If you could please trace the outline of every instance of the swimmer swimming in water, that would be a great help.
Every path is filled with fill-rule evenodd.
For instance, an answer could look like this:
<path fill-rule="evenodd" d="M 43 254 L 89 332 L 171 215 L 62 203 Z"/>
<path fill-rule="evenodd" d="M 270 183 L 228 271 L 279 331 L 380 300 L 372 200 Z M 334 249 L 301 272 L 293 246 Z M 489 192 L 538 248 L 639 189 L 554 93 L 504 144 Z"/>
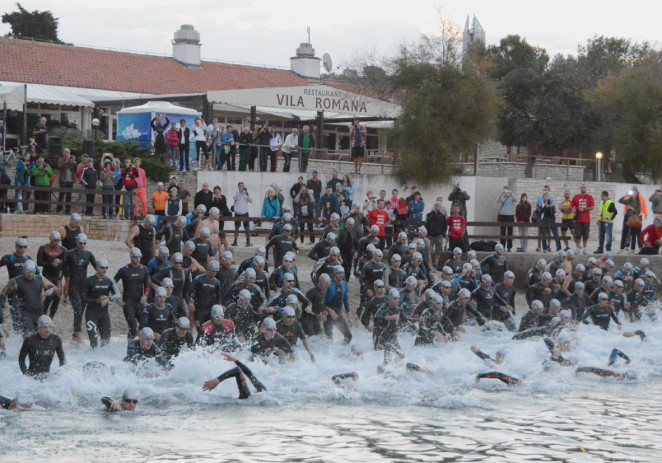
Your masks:
<path fill-rule="evenodd" d="M 491 372 L 481 373 L 476 375 L 476 382 L 480 382 L 480 379 L 497 379 L 506 384 L 513 385 L 519 384 L 520 380 L 512 376 L 510 376 L 498 371 L 489 371 Z M 474 345 L 471 349 L 473 353 L 483 360 L 495 365 L 501 365 L 504 361 L 506 357 L 505 353 L 501 351 L 497 352 L 494 359 L 481 351 L 479 347 Z"/>
<path fill-rule="evenodd" d="M 220 383 L 229 378 L 235 377 L 239 393 L 239 399 L 248 399 L 251 394 L 246 382 L 246 376 L 249 379 L 258 392 L 262 392 L 267 390 L 265 386 L 259 381 L 249 368 L 230 354 L 222 352 L 220 353 L 225 360 L 236 363 L 236 367 L 226 371 L 216 378 L 208 380 L 203 384 L 202 391 L 210 391 L 216 388 Z"/>
<path fill-rule="evenodd" d="M 139 401 L 139 397 L 137 391 L 129 389 L 124 391 L 121 401 L 118 401 L 108 396 L 102 397 L 101 401 L 106 407 L 106 411 L 111 412 L 134 411 L 136 408 Z"/>

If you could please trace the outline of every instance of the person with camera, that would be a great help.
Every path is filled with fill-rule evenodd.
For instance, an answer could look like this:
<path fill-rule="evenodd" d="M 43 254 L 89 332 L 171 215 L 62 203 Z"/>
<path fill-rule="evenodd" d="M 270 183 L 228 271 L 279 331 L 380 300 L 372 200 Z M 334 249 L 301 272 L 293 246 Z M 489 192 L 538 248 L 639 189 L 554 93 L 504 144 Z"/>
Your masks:
<path fill-rule="evenodd" d="M 58 159 L 59 177 L 58 176 L 60 188 L 73 188 L 73 182 L 76 175 L 76 161 L 74 156 L 72 156 L 69 148 L 65 148 L 63 151 L 63 156 Z M 71 192 L 60 192 L 59 194 L 56 212 L 59 213 L 64 209 L 68 216 L 71 212 Z M 66 207 L 62 203 L 66 196 Z"/>
<path fill-rule="evenodd" d="M 451 210 L 453 210 L 456 205 L 460 207 L 460 216 L 467 218 L 467 210 L 466 201 L 470 200 L 470 196 L 467 192 L 462 190 L 458 181 L 447 199 L 451 202 Z"/>
<path fill-rule="evenodd" d="M 498 198 L 496 202 L 500 207 L 497 217 L 497 221 L 501 223 L 514 223 L 515 210 L 517 203 L 515 196 L 507 184 Z M 500 242 L 506 248 L 509 253 L 512 249 L 512 244 L 513 226 L 500 226 L 500 233 L 501 237 Z M 503 237 L 507 235 L 507 239 Z"/>
<path fill-rule="evenodd" d="M 234 213 L 234 217 L 249 217 L 248 208 L 248 204 L 253 202 L 253 198 L 249 194 L 243 182 L 238 182 L 238 190 L 233 196 L 234 204 L 231 209 Z M 238 221 L 234 222 L 235 226 L 234 238 L 232 246 L 237 246 L 237 238 L 241 224 L 243 224 L 246 237 L 246 247 L 251 247 L 250 236 L 250 228 L 248 220 L 240 222 Z"/>
<path fill-rule="evenodd" d="M 623 253 L 629 245 L 633 255 L 636 248 L 637 240 L 641 233 L 642 223 L 640 215 L 642 208 L 641 202 L 639 199 L 639 194 L 636 189 L 632 189 L 624 196 L 617 201 L 625 206 L 625 212 L 623 220 L 623 225 L 620 249 L 620 253 Z M 613 217 L 616 215 L 615 206 L 611 216 L 611 222 L 613 226 Z M 601 207 L 599 221 L 603 213 L 601 203 Z M 603 248 L 599 246 L 599 252 Z M 608 246 L 607 250 L 611 250 Z M 611 239 L 611 232 L 609 236 Z"/>
<path fill-rule="evenodd" d="M 560 239 L 558 235 L 558 232 L 554 233 L 554 230 L 556 230 L 555 219 L 556 208 L 552 200 L 551 200 L 549 192 L 543 192 L 542 202 L 538 203 L 539 230 L 542 236 L 542 244 L 543 252 L 549 252 L 551 251 L 548 238 L 550 231 L 555 235 L 554 237 L 556 241 L 557 251 L 561 249 Z"/>
<path fill-rule="evenodd" d="M 150 125 L 152 129 L 156 134 L 154 140 L 154 146 L 155 158 L 162 163 L 166 163 L 166 154 L 168 150 L 168 146 L 166 141 L 165 134 L 166 130 L 169 126 L 170 122 L 167 116 L 162 113 L 161 116 L 157 115 L 151 120 Z"/>

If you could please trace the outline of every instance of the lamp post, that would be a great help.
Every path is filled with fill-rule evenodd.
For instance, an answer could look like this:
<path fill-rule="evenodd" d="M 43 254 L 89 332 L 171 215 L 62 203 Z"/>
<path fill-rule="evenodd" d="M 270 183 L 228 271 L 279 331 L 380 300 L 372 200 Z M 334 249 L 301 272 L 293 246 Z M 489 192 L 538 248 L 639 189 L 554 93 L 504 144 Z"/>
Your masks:
<path fill-rule="evenodd" d="M 596 181 L 601 181 L 602 173 L 601 163 L 602 164 L 603 153 L 599 151 L 595 154 L 596 162 L 597 160 L 596 167 Z"/>
<path fill-rule="evenodd" d="M 97 118 L 93 118 L 92 121 L 92 125 L 94 132 L 94 139 L 96 142 L 97 138 L 97 131 L 100 124 L 100 120 Z"/>

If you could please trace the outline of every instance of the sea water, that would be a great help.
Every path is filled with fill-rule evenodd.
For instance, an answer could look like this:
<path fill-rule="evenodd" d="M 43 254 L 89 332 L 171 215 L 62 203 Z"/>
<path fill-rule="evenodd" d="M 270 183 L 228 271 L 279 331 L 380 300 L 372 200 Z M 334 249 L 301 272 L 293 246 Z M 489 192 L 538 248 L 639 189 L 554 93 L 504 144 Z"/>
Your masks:
<path fill-rule="evenodd" d="M 580 326 L 571 352 L 562 354 L 579 365 L 606 368 L 609 354 L 616 346 L 633 360 L 628 366 L 621 358 L 612 369 L 636 374 L 637 379 L 619 380 L 575 373 L 575 367 L 544 366 L 550 354 L 540 338 L 512 342 L 511 333 L 470 327 L 459 341 L 414 348 L 412 334 L 399 335 L 405 361 L 387 367 L 388 375 L 378 373 L 377 366 L 383 364 L 383 352 L 372 350 L 371 335 L 363 329 L 354 329 L 353 345 L 365 350 L 362 358 L 353 355 L 340 339 L 311 338 L 317 363 L 312 363 L 299 342 L 296 362 L 279 363 L 276 359 L 246 363 L 269 390 L 239 402 L 235 379 L 228 380 L 211 392 L 202 392 L 203 382 L 234 366 L 215 352 L 184 350 L 168 373 L 151 364 L 138 368 L 123 362 L 127 341 L 115 336 L 108 346 L 95 350 L 65 342 L 67 365 L 60 370 L 54 360 L 51 377 L 41 383 L 21 374 L 16 361 L 21 341 L 15 336 L 8 339 L 7 359 L 0 360 L 0 394 L 13 397 L 18 394 L 36 403 L 32 411 L 0 411 L 0 462 L 27 461 L 84 462 L 341 461 L 582 461 L 662 461 L 662 325 L 641 323 L 623 325 L 626 330 L 644 329 L 648 336 L 643 343 L 639 337 L 624 338 L 613 325 L 609 333 L 592 326 Z M 102 396 L 120 397 L 128 387 L 141 394 L 136 413 L 108 413 L 99 401 Z M 476 383 L 475 374 L 495 369 L 521 379 L 521 385 L 509 386 L 491 378 Z M 507 354 L 502 366 L 488 365 L 472 353 L 469 346 L 476 345 L 492 357 L 499 349 Z M 114 369 L 85 374 L 81 366 L 94 359 Z M 334 374 L 356 371 L 360 379 L 337 385 L 330 380 Z M 404 362 L 411 362 L 433 371 L 434 376 L 406 371 Z M 248 362 L 247 354 L 237 356 Z"/>

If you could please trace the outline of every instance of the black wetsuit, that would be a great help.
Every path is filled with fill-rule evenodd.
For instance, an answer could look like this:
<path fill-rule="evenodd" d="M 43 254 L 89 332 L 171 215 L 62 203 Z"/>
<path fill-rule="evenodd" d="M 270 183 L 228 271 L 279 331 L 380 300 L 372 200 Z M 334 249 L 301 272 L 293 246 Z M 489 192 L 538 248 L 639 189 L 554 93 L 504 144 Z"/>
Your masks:
<path fill-rule="evenodd" d="M 293 352 L 289 343 L 285 337 L 277 332 L 271 340 L 267 340 L 262 333 L 257 336 L 254 344 L 251 347 L 251 352 L 255 355 L 266 357 L 275 353 L 279 349 L 283 351 L 287 354 L 291 354 Z"/>
<path fill-rule="evenodd" d="M 514 330 L 515 328 L 515 323 L 512 316 L 516 313 L 515 306 L 515 298 L 516 290 L 514 286 L 509 286 L 504 283 L 499 283 L 494 287 L 495 297 L 495 306 L 493 312 L 493 319 L 501 322 L 507 325 L 509 329 Z M 505 312 L 500 309 L 501 306 L 508 306 L 512 307 L 512 314 Z"/>
<path fill-rule="evenodd" d="M 342 259 L 342 265 L 345 270 L 345 280 L 348 281 L 351 275 L 352 265 L 354 254 L 357 250 L 357 244 L 354 233 L 343 228 L 338 237 L 338 245 Z"/>
<path fill-rule="evenodd" d="M 146 306 L 143 310 L 140 321 L 140 328 L 149 327 L 156 333 L 160 334 L 167 329 L 174 328 L 176 320 L 175 314 L 172 306 L 167 303 L 162 307 L 157 307 L 155 302 Z"/>
<path fill-rule="evenodd" d="M 494 284 L 503 282 L 505 272 L 508 271 L 507 258 L 503 255 L 499 257 L 496 253 L 492 255 L 485 258 L 480 264 L 483 274 L 488 274 L 492 277 Z"/>
<path fill-rule="evenodd" d="M 561 306 L 565 309 L 571 309 L 573 319 L 577 321 L 581 319 L 583 315 L 586 308 L 592 305 L 590 297 L 586 293 L 582 293 L 582 295 L 576 294 L 578 293 L 574 293 L 564 300 Z"/>
<path fill-rule="evenodd" d="M 225 318 L 231 320 L 235 325 L 235 331 L 236 335 L 243 338 L 248 341 L 253 339 L 257 331 L 257 325 L 265 316 L 256 312 L 250 304 L 245 308 L 241 308 L 238 303 L 233 303 L 226 307 Z"/>
<path fill-rule="evenodd" d="M 148 229 L 144 225 L 138 224 L 138 233 L 133 241 L 134 246 L 138 248 L 142 252 L 141 263 L 146 266 L 154 256 L 153 252 L 154 246 L 155 231 L 153 227 Z"/>
<path fill-rule="evenodd" d="M 108 304 L 103 305 L 97 301 L 102 296 L 108 296 L 111 300 L 115 301 L 120 299 L 120 295 L 119 290 L 115 282 L 107 276 L 99 279 L 95 274 L 85 279 L 84 301 L 86 305 L 85 316 L 87 330 L 91 348 L 97 347 L 100 336 L 102 346 L 107 344 L 110 340 L 111 334 L 111 323 L 108 308 Z"/>
<path fill-rule="evenodd" d="M 480 286 L 472 292 L 471 296 L 472 300 L 476 301 L 476 310 L 488 320 L 493 320 L 493 311 L 498 309 L 499 301 L 496 299 L 494 290 L 491 286 L 487 288 Z"/>
<path fill-rule="evenodd" d="M 408 278 L 410 275 L 415 277 L 417 281 L 421 280 L 425 282 L 426 286 L 428 282 L 428 275 L 424 265 L 420 265 L 416 266 L 411 262 L 404 265 L 403 270 Z"/>
<path fill-rule="evenodd" d="M 322 258 L 316 262 L 310 274 L 312 282 L 316 285 L 320 276 L 323 274 L 327 274 L 332 280 L 334 276 L 334 270 L 336 266 L 340 265 L 340 261 L 335 258 L 331 258 L 331 255 L 326 257 Z"/>
<path fill-rule="evenodd" d="M 238 275 L 241 275 L 246 269 L 250 268 L 254 268 L 254 261 L 255 257 L 251 257 L 241 262 L 241 263 L 238 269 Z M 265 270 L 268 274 L 268 263 L 265 261 L 264 272 Z"/>
<path fill-rule="evenodd" d="M 161 338 L 159 342 L 160 347 L 164 356 L 171 357 L 179 355 L 181 348 L 186 344 L 191 349 L 194 345 L 194 341 L 193 336 L 190 331 L 187 331 L 184 337 L 178 337 L 175 331 L 177 328 L 169 328 L 161 333 Z"/>
<path fill-rule="evenodd" d="M 242 280 L 235 283 L 232 286 L 229 293 L 229 297 L 226 304 L 237 302 L 240 292 L 245 289 L 251 293 L 251 299 L 250 303 L 253 309 L 256 311 L 267 303 L 267 299 L 261 288 L 256 284 L 246 285 L 245 281 Z"/>
<path fill-rule="evenodd" d="M 286 291 L 283 289 L 280 290 L 271 297 L 267 303 L 267 307 L 285 307 L 287 304 L 287 297 L 292 294 L 297 296 L 298 299 L 301 304 L 301 309 L 310 306 L 311 304 L 310 300 L 297 288 L 292 288 L 292 291 Z"/>
<path fill-rule="evenodd" d="M 231 377 L 235 377 L 239 393 L 239 399 L 245 399 L 249 398 L 251 394 L 246 382 L 246 378 L 247 376 L 256 389 L 257 392 L 262 392 L 267 390 L 265 386 L 259 381 L 248 367 L 238 360 L 234 362 L 237 366 L 225 372 L 216 378 L 221 382 Z"/>
<path fill-rule="evenodd" d="M 22 256 L 18 256 L 14 253 L 3 255 L 0 259 L 0 267 L 7 266 L 8 278 L 10 280 L 24 274 L 23 273 L 23 268 L 26 261 L 33 261 L 31 257 L 26 255 Z M 21 321 L 22 317 L 20 312 L 17 295 L 11 294 L 8 298 L 10 308 L 10 312 L 12 315 L 14 331 L 20 332 L 22 329 Z M 36 274 L 38 275 L 41 273 L 37 267 Z"/>
<path fill-rule="evenodd" d="M 526 294 L 526 300 L 529 307 L 534 298 L 534 288 L 541 280 L 543 271 L 542 273 L 536 266 L 528 271 L 527 276 L 525 280 L 525 285 L 527 289 Z"/>
<path fill-rule="evenodd" d="M 138 319 L 144 307 L 141 303 L 141 299 L 146 292 L 150 288 L 149 281 L 150 281 L 148 271 L 146 266 L 142 264 L 135 266 L 128 264 L 119 269 L 113 278 L 117 282 L 121 280 L 123 286 L 122 299 L 125 304 L 123 308 L 124 315 L 129 328 L 129 339 L 133 338 L 137 335 L 138 325 Z"/>
<path fill-rule="evenodd" d="M 66 258 L 67 249 L 65 247 L 58 245 L 54 248 L 49 245 L 44 245 L 39 248 L 37 255 L 37 265 L 42 267 L 42 275 L 52 283 L 56 285 L 62 280 L 63 274 L 64 261 Z M 55 292 L 54 294 L 45 298 L 43 308 L 43 313 L 49 315 L 53 319 L 58 309 L 60 300 L 60 296 Z M 57 267 L 53 266 L 53 262 L 56 258 L 63 262 Z"/>
<path fill-rule="evenodd" d="M 385 360 L 387 363 L 392 352 L 399 353 L 400 347 L 397 335 L 399 327 L 399 322 L 392 320 L 386 320 L 385 317 L 399 314 L 402 318 L 403 312 L 401 305 L 399 304 L 394 307 L 385 302 L 379 309 L 375 315 L 374 332 L 374 350 L 385 350 Z"/>
<path fill-rule="evenodd" d="M 170 278 L 173 283 L 173 295 L 180 297 L 188 302 L 190 299 L 190 291 L 191 283 L 190 272 L 186 271 L 183 267 L 179 269 L 170 266 L 161 269 L 151 277 L 152 283 L 162 286 L 163 278 Z"/>
<path fill-rule="evenodd" d="M 165 245 L 169 250 L 170 256 L 181 251 L 181 242 L 187 242 L 190 238 L 186 228 L 179 228 L 173 223 L 163 228 L 163 229 L 156 233 L 156 239 L 159 240 L 163 237 L 165 237 Z"/>
<path fill-rule="evenodd" d="M 198 336 L 195 343 L 202 346 L 216 346 L 226 351 L 233 351 L 237 349 L 239 345 L 235 345 L 234 338 L 235 333 L 234 328 L 234 322 L 227 319 L 223 319 L 220 325 L 216 325 L 211 320 L 203 324 L 198 331 Z"/>
<path fill-rule="evenodd" d="M 333 242 L 330 246 L 326 241 L 322 240 L 316 243 L 308 254 L 308 257 L 316 261 L 327 257 L 330 253 L 331 248 L 336 245 Z"/>
<path fill-rule="evenodd" d="M 1 396 L 0 397 L 0 408 L 5 409 L 9 409 L 12 407 L 13 399 L 7 397 Z"/>
<path fill-rule="evenodd" d="M 370 297 L 367 292 L 369 290 L 373 290 L 375 281 L 379 279 L 383 279 L 385 269 L 385 265 L 381 262 L 376 263 L 370 260 L 363 265 L 359 279 L 360 281 L 360 300 L 361 304 L 367 301 Z"/>
<path fill-rule="evenodd" d="M 286 326 L 282 320 L 277 323 L 277 332 L 286 338 L 291 347 L 297 344 L 298 339 L 307 340 L 307 338 L 300 323 L 295 320 L 290 326 Z"/>
<path fill-rule="evenodd" d="M 274 263 L 275 267 L 280 266 L 285 255 L 288 252 L 297 250 L 298 248 L 296 241 L 292 236 L 286 237 L 283 235 L 278 235 L 269 241 L 265 247 L 267 251 L 267 258 L 268 256 L 269 249 L 273 247 Z"/>
<path fill-rule="evenodd" d="M 457 300 L 451 303 L 445 310 L 445 314 L 449 320 L 450 320 L 454 327 L 458 327 L 464 323 L 467 317 L 467 312 L 473 315 L 474 317 L 479 318 L 480 314 L 477 310 L 475 310 L 468 302 L 463 308 Z"/>
<path fill-rule="evenodd" d="M 291 273 L 294 277 L 295 280 L 294 285 L 295 288 L 300 288 L 297 269 L 293 266 L 288 270 L 281 265 L 275 268 L 269 276 L 268 279 L 269 287 L 275 291 L 283 287 L 284 277 L 285 273 Z M 257 284 L 257 278 L 256 281 Z"/>
<path fill-rule="evenodd" d="M 167 360 L 163 355 L 159 347 L 154 342 L 149 349 L 141 348 L 139 339 L 136 339 L 129 342 L 127 346 L 127 356 L 122 360 L 135 364 L 151 359 L 155 359 L 159 365 L 166 367 L 168 365 Z"/>
<path fill-rule="evenodd" d="M 396 268 L 390 267 L 385 270 L 383 276 L 383 280 L 386 286 L 387 292 L 390 288 L 394 288 L 399 290 L 404 287 L 407 276 L 406 272 L 401 268 Z"/>
<path fill-rule="evenodd" d="M 534 328 L 542 327 L 544 324 L 544 314 L 536 315 L 532 311 L 528 311 L 521 319 L 520 324 L 518 331 L 521 332 Z"/>
<path fill-rule="evenodd" d="M 432 309 L 426 309 L 422 314 L 423 320 L 420 324 L 419 328 L 418 335 L 415 341 L 415 345 L 425 344 L 429 344 L 433 342 L 436 336 L 430 332 L 435 331 L 442 333 L 444 333 L 451 338 L 454 327 L 448 318 L 444 314 L 442 310 L 436 311 Z"/>
<path fill-rule="evenodd" d="M 393 256 L 397 254 L 404 260 L 405 256 L 407 256 L 409 252 L 408 244 L 395 243 L 390 247 L 388 257 L 388 262 L 391 266 Z"/>
<path fill-rule="evenodd" d="M 198 327 L 207 321 L 211 319 L 211 309 L 213 305 L 220 304 L 222 296 L 220 282 L 215 278 L 208 278 L 206 274 L 202 274 L 195 278 L 192 285 L 192 293 L 195 310 L 194 314 L 196 323 Z"/>
<path fill-rule="evenodd" d="M 193 241 L 195 245 L 195 249 L 191 255 L 206 271 L 208 268 L 208 263 L 209 257 L 213 257 L 214 253 L 213 248 L 211 243 L 208 239 L 196 238 Z"/>
<path fill-rule="evenodd" d="M 362 306 L 357 310 L 357 315 L 360 321 L 365 327 L 369 326 L 371 321 L 381 306 L 382 307 L 387 301 L 386 296 L 379 297 L 373 296 Z"/>
<path fill-rule="evenodd" d="M 61 244 L 68 252 L 76 247 L 76 237 L 83 232 L 82 231 L 80 226 L 72 230 L 68 225 L 64 225 L 65 232 L 65 236 L 61 237 Z"/>
<path fill-rule="evenodd" d="M 25 339 L 21 348 L 18 359 L 20 369 L 23 374 L 37 377 L 46 375 L 50 372 L 50 368 L 54 355 L 57 354 L 60 366 L 67 364 L 60 337 L 52 333 L 48 338 L 44 339 L 37 333 Z M 29 360 L 29 367 L 25 365 L 26 356 Z"/>
<path fill-rule="evenodd" d="M 220 268 L 215 277 L 219 282 L 221 286 L 222 302 L 225 306 L 226 305 L 232 302 L 231 289 L 234 283 L 237 278 L 237 273 L 235 267 L 226 267 L 221 264 Z"/>
<path fill-rule="evenodd" d="M 43 302 L 42 291 L 43 285 L 42 276 L 36 274 L 31 280 L 27 279 L 24 275 L 20 275 L 13 280 L 16 285 L 16 294 L 18 298 L 18 310 L 14 316 L 18 315 L 20 323 L 21 331 L 24 335 L 28 335 L 37 331 L 37 321 L 43 312 Z"/>
<path fill-rule="evenodd" d="M 610 306 L 601 307 L 597 304 L 588 308 L 584 313 L 582 317 L 582 321 L 588 325 L 588 318 L 591 317 L 593 324 L 598 326 L 604 330 L 608 330 L 610 319 L 613 320 L 616 324 L 620 324 L 617 318 L 614 314 Z"/>
<path fill-rule="evenodd" d="M 307 336 L 319 335 L 323 331 L 320 322 L 317 318 L 318 315 L 324 312 L 326 305 L 326 290 L 322 290 L 315 286 L 308 290 L 305 295 L 308 300 L 310 300 L 312 312 L 311 314 L 304 311 L 302 313 L 300 319 L 302 327 Z"/>
<path fill-rule="evenodd" d="M 91 265 L 96 271 L 97 265 L 96 259 L 93 254 L 86 250 L 81 250 L 73 249 L 68 251 L 64 269 L 64 275 L 69 278 L 69 296 L 74 312 L 73 329 L 77 333 L 82 330 L 82 321 L 84 311 L 83 302 L 88 265 Z"/>
<path fill-rule="evenodd" d="M 613 307 L 614 314 L 615 314 L 617 318 L 621 311 L 626 312 L 626 305 L 627 300 L 626 295 L 622 292 L 617 295 L 613 290 L 608 293 L 609 298 L 609 302 Z"/>
<path fill-rule="evenodd" d="M 449 258 L 444 264 L 444 266 L 447 266 L 451 268 L 453 272 L 453 274 L 461 274 L 462 272 L 462 268 L 464 264 L 464 262 L 460 259 L 457 260 L 453 258 Z"/>
<path fill-rule="evenodd" d="M 166 303 L 172 306 L 173 312 L 176 319 L 183 317 L 189 318 L 189 311 L 188 306 L 184 300 L 180 297 L 173 294 L 169 297 L 166 298 Z"/>

